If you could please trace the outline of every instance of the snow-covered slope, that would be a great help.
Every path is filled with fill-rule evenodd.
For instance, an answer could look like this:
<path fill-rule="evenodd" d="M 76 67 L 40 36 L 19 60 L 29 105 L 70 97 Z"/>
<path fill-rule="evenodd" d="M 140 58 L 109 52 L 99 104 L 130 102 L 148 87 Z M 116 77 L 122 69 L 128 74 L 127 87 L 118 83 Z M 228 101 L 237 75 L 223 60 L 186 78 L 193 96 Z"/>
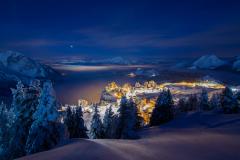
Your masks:
<path fill-rule="evenodd" d="M 226 64 L 226 62 L 222 60 L 215 55 L 206 55 L 199 58 L 199 59 L 194 62 L 191 68 L 192 69 L 198 69 L 196 68 L 203 69 L 215 69 Z"/>
<path fill-rule="evenodd" d="M 118 140 L 102 139 L 94 140 L 76 139 L 66 145 L 56 148 L 52 150 L 35 154 L 20 159 L 26 160 L 59 160 L 70 159 L 75 160 L 79 159 L 90 160 L 96 159 L 101 160 L 147 160 L 177 160 L 181 159 L 186 160 L 223 160 L 230 159 L 235 160 L 240 159 L 240 154 L 239 150 L 240 144 L 240 126 L 239 128 L 240 120 L 239 115 L 231 115 L 209 114 L 207 113 L 199 114 L 182 115 L 169 123 L 159 127 L 148 128 L 140 132 L 142 138 L 138 140 Z"/>
<path fill-rule="evenodd" d="M 6 51 L 8 52 L 0 52 L 0 70 L 6 74 L 10 74 L 8 73 L 25 76 L 32 78 L 48 78 L 53 75 L 57 73 L 49 67 L 31 59 L 27 57 L 20 53 L 11 51 Z"/>

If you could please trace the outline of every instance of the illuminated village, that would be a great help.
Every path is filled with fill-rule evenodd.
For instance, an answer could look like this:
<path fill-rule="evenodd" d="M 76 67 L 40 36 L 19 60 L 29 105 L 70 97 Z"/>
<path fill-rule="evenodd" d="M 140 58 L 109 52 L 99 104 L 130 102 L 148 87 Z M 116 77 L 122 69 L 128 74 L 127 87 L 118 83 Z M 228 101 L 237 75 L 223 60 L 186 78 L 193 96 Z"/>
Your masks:
<path fill-rule="evenodd" d="M 225 85 L 220 83 L 213 80 L 204 80 L 193 82 L 187 82 L 185 81 L 172 83 L 168 82 L 158 84 L 153 80 L 142 83 L 136 82 L 134 86 L 128 83 L 124 84 L 121 86 L 114 82 L 109 83 L 102 92 L 99 104 L 98 105 L 100 112 L 103 115 L 107 107 L 112 106 L 115 113 L 117 113 L 121 99 L 124 95 L 128 99 L 132 98 L 137 105 L 140 115 L 143 119 L 145 124 L 148 124 L 150 119 L 151 114 L 155 105 L 155 102 L 159 93 L 165 89 L 169 89 L 173 96 L 174 103 L 177 104 L 180 98 L 190 95 L 194 94 L 199 95 L 204 88 L 208 92 L 209 98 L 216 93 L 220 93 L 225 87 Z M 79 99 L 78 106 L 82 106 L 83 110 L 86 115 L 91 113 L 93 109 L 92 108 L 93 105 L 89 102 L 83 99 Z M 238 90 L 238 87 L 232 87 L 232 90 Z M 66 106 L 61 109 L 65 110 Z M 90 119 L 89 117 L 85 119 Z"/>

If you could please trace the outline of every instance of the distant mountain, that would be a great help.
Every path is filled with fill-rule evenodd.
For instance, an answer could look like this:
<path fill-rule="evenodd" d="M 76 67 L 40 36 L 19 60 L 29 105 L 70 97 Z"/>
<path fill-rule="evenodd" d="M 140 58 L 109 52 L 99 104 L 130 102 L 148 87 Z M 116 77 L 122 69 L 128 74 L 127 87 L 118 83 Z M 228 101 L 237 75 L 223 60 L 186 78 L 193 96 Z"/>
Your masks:
<path fill-rule="evenodd" d="M 3 81 L 9 82 L 13 81 L 14 82 L 19 80 L 19 78 L 17 76 L 5 73 L 1 71 L 0 72 L 0 80 Z"/>
<path fill-rule="evenodd" d="M 83 59 L 76 57 L 64 57 L 64 59 L 61 59 L 63 58 L 57 60 L 56 63 L 65 64 L 80 65 L 78 64 L 83 65 L 103 65 L 107 64 L 112 65 L 110 64 L 119 65 L 128 65 L 137 63 L 137 61 L 135 60 L 130 60 L 126 58 L 121 57 L 117 57 L 101 59 L 95 59 L 89 58 Z"/>
<path fill-rule="evenodd" d="M 112 57 L 114 58 L 102 59 L 96 60 L 92 60 L 88 61 L 88 63 L 95 64 L 109 64 L 124 65 L 129 65 L 133 63 L 127 59 L 126 59 L 122 57 Z"/>
<path fill-rule="evenodd" d="M 27 57 L 20 53 L 18 52 L 8 51 L 6 52 L 0 52 L 0 79 L 2 80 L 15 79 L 28 78 L 26 77 L 33 78 L 47 79 L 51 79 L 55 76 L 59 74 L 58 73 L 50 67 L 40 63 L 32 59 Z"/>
<path fill-rule="evenodd" d="M 106 61 L 104 62 L 109 62 L 113 64 L 130 64 L 131 62 L 130 61 L 125 59 L 122 57 L 115 57 L 113 58 L 104 60 Z"/>
<path fill-rule="evenodd" d="M 215 55 L 207 55 L 200 57 L 200 58 L 193 62 L 192 67 L 189 68 L 191 69 L 215 69 L 222 66 L 226 64 L 226 61 L 222 60 Z"/>
<path fill-rule="evenodd" d="M 233 69 L 237 71 L 240 71 L 240 56 L 238 56 L 234 62 L 232 66 Z"/>

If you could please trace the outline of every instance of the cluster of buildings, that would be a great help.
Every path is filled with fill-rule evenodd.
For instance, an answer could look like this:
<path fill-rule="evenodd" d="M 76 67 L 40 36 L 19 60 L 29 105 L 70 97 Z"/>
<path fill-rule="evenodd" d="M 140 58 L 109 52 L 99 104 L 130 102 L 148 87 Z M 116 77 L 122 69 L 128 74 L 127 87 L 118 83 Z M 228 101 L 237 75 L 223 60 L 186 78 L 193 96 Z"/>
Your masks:
<path fill-rule="evenodd" d="M 104 114 L 104 110 L 111 105 L 113 109 L 116 113 L 117 112 L 121 99 L 124 95 L 128 99 L 132 98 L 135 102 L 139 110 L 139 112 L 143 118 L 145 123 L 149 122 L 151 114 L 154 108 L 156 100 L 160 92 L 164 89 L 170 89 L 171 93 L 172 93 L 174 102 L 177 102 L 181 97 L 186 96 L 192 94 L 200 94 L 204 88 L 209 94 L 209 96 L 217 92 L 221 92 L 225 87 L 224 85 L 218 82 L 209 80 L 202 80 L 204 81 L 188 82 L 176 82 L 172 83 L 168 82 L 158 84 L 154 81 L 149 81 L 142 83 L 142 84 L 138 82 L 133 85 L 127 83 L 123 85 L 119 85 L 114 82 L 109 83 L 102 92 L 100 101 L 98 105 L 99 107 L 100 113 Z M 81 99 L 78 102 L 78 106 L 82 106 L 83 112 L 87 113 L 91 113 L 93 109 L 92 104 L 85 100 Z M 235 87 L 231 89 L 235 90 L 239 88 Z"/>

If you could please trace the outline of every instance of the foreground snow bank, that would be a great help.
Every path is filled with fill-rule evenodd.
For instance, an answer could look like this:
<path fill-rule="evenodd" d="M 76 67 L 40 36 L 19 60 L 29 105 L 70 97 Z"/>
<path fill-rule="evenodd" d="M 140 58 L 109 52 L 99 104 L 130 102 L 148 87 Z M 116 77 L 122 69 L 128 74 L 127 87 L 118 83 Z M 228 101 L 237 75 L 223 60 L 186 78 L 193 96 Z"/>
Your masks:
<path fill-rule="evenodd" d="M 234 115 L 204 114 L 193 113 L 189 115 L 184 115 L 179 117 L 167 124 L 160 127 L 157 127 L 146 129 L 140 132 L 142 139 L 138 140 L 109 140 L 105 139 L 99 140 L 89 140 L 77 139 L 73 142 L 64 146 L 48 151 L 21 158 L 23 159 L 36 160 L 40 159 L 49 160 L 79 159 L 90 160 L 94 159 L 115 160 L 132 159 L 143 160 L 147 159 L 158 160 L 164 159 L 173 160 L 183 159 L 186 160 L 190 159 L 199 160 L 211 160 L 240 159 L 239 146 L 240 148 L 240 135 L 239 137 L 240 129 L 240 120 L 239 115 Z"/>

